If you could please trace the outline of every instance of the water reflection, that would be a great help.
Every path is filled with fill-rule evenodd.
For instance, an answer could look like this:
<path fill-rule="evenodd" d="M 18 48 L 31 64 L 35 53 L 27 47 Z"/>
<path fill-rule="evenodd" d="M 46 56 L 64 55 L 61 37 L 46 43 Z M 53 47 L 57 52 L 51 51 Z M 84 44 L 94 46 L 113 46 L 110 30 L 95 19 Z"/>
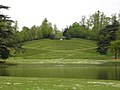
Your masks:
<path fill-rule="evenodd" d="M 98 79 L 106 79 L 107 80 L 108 79 L 108 75 L 107 70 L 100 70 L 98 73 L 98 77 L 97 75 Z"/>
<path fill-rule="evenodd" d="M 0 76 L 7 76 L 24 77 L 32 77 L 49 78 L 73 78 L 90 79 L 99 79 L 114 80 L 112 79 L 116 80 L 120 80 L 120 64 L 118 63 L 109 63 L 111 64 L 97 65 L 41 65 L 35 64 L 37 65 L 0 65 Z"/>
<path fill-rule="evenodd" d="M 9 76 L 9 73 L 7 69 L 6 70 L 7 67 L 3 65 L 0 65 L 0 76 Z"/>
<path fill-rule="evenodd" d="M 118 63 L 116 63 L 115 66 L 115 76 L 116 80 L 120 80 L 120 68 Z"/>
<path fill-rule="evenodd" d="M 98 79 L 102 79 L 111 80 L 120 80 L 120 63 L 110 63 L 106 65 L 104 65 L 100 68 L 103 68 L 98 71 L 98 76 L 97 74 L 98 78 Z"/>

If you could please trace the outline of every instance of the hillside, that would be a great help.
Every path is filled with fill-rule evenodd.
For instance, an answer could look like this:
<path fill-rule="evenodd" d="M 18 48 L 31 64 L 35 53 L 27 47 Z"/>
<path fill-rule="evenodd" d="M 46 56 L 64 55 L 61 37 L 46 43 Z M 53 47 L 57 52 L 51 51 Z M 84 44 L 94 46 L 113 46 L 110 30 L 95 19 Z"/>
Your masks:
<path fill-rule="evenodd" d="M 23 53 L 17 54 L 17 57 L 20 57 L 24 59 L 100 59 L 98 60 L 102 59 L 106 59 L 107 57 L 108 56 L 99 55 L 95 50 L 96 46 L 96 42 L 88 40 L 82 39 L 77 39 L 65 40 L 59 41 L 61 40 L 56 40 L 42 39 L 44 40 L 40 40 L 32 41 L 24 43 L 23 48 L 25 48 L 25 53 Z"/>

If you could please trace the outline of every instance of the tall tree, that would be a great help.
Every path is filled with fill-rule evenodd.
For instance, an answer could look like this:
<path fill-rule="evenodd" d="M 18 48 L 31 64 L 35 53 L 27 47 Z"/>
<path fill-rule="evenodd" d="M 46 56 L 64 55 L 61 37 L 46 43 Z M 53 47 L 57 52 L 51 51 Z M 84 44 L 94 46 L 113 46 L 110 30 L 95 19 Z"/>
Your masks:
<path fill-rule="evenodd" d="M 5 59 L 7 59 L 10 55 L 10 50 L 13 49 L 17 51 L 18 50 L 20 46 L 16 40 L 15 38 L 14 27 L 12 25 L 13 21 L 9 19 L 11 17 L 7 17 L 7 15 L 0 14 L 0 58 Z M 9 9 L 9 7 L 7 6 L 0 5 L 0 9 Z"/>
<path fill-rule="evenodd" d="M 33 39 L 30 29 L 28 27 L 24 26 L 22 29 L 22 31 L 20 32 L 23 39 L 23 42 L 33 40 Z"/>
<path fill-rule="evenodd" d="M 43 36 L 42 32 L 41 27 L 38 27 L 37 33 L 38 39 L 42 39 L 43 37 Z"/>
<path fill-rule="evenodd" d="M 117 38 L 117 33 L 119 30 L 119 26 L 120 26 L 118 22 L 115 20 L 114 20 L 113 24 L 109 25 L 108 25 L 100 31 L 99 36 L 98 46 L 97 51 L 98 52 L 102 54 L 107 54 L 107 51 L 111 42 L 116 40 Z"/>
<path fill-rule="evenodd" d="M 34 25 L 33 27 L 32 25 L 30 32 L 31 30 L 32 35 L 31 33 L 33 40 L 39 39 L 38 38 L 37 33 L 38 27 Z"/>
<path fill-rule="evenodd" d="M 43 36 L 43 38 L 50 38 L 50 37 L 53 32 L 52 24 L 48 22 L 49 21 L 45 18 L 42 23 L 41 28 Z"/>
<path fill-rule="evenodd" d="M 86 16 L 82 16 L 80 23 L 82 27 L 83 26 L 85 28 L 86 28 L 86 24 L 85 26 L 86 22 Z"/>
<path fill-rule="evenodd" d="M 105 17 L 107 16 L 102 12 L 98 11 L 96 12 L 90 16 L 89 21 L 90 23 L 91 21 L 92 26 L 91 24 L 92 31 L 94 35 L 93 37 L 96 41 L 98 38 L 98 34 L 102 28 L 103 28 L 107 25 L 109 24 L 110 18 L 109 17 Z"/>

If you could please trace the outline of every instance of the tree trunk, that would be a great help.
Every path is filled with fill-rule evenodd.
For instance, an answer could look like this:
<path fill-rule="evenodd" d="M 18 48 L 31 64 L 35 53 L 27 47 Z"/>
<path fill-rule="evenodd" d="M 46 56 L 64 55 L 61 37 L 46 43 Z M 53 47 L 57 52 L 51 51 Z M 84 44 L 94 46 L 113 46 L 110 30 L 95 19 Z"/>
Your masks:
<path fill-rule="evenodd" d="M 116 48 L 115 50 L 115 59 L 118 59 L 119 53 Z"/>
<path fill-rule="evenodd" d="M 115 50 L 115 59 L 117 59 L 117 52 Z"/>

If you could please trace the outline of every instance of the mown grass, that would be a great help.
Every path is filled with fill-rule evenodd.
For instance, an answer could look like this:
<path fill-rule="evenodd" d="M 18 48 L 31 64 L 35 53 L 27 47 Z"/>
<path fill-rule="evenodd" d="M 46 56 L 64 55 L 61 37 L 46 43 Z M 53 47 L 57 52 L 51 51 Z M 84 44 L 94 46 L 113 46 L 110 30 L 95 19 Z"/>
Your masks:
<path fill-rule="evenodd" d="M 85 59 L 104 60 L 108 58 L 108 56 L 101 55 L 95 51 L 95 50 L 97 46 L 96 47 L 96 42 L 88 40 L 83 39 L 79 39 L 65 40 L 59 41 L 61 40 L 54 40 L 45 39 L 41 40 L 33 41 L 25 43 L 24 42 L 24 46 L 23 46 L 26 50 L 25 49 L 25 53 L 16 54 L 18 55 L 15 57 L 20 57 L 24 59 L 61 59 L 59 58 L 66 59 Z"/>
<path fill-rule="evenodd" d="M 114 81 L 98 80 L 92 80 L 86 79 L 88 80 L 84 79 L 85 80 L 81 79 L 76 79 L 60 78 L 33 78 L 17 77 L 0 77 L 0 90 L 120 90 L 120 82 L 118 81 Z"/>

